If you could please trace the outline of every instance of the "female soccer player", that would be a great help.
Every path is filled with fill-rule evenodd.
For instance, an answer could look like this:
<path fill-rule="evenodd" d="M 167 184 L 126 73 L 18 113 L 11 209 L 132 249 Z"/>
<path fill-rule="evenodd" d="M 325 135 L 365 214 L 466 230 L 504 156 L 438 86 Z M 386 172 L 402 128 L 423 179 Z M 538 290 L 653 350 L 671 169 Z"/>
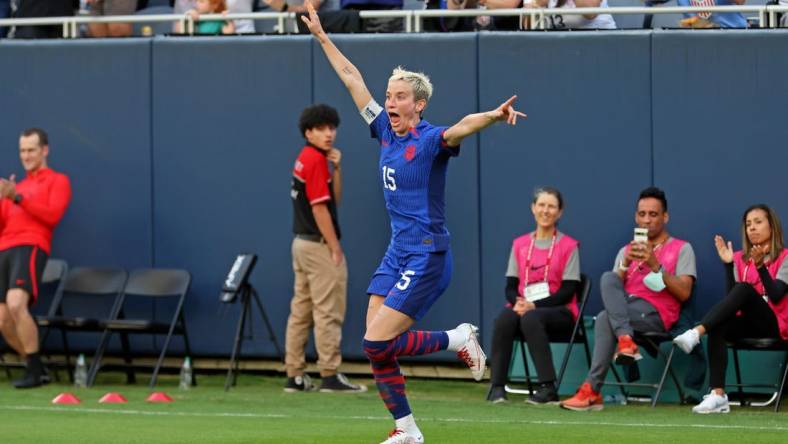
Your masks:
<path fill-rule="evenodd" d="M 424 442 L 424 437 L 415 422 L 405 395 L 405 383 L 397 360 L 397 356 L 430 354 L 441 350 L 455 351 L 471 369 L 474 378 L 479 381 L 484 375 L 486 359 L 477 339 L 477 327 L 466 323 L 448 331 L 410 331 L 412 324 L 423 317 L 449 284 L 452 266 L 448 232 L 444 223 L 444 202 L 446 169 L 449 158 L 458 154 L 460 141 L 500 120 L 515 125 L 518 116 L 527 117 L 512 107 L 515 95 L 492 111 L 468 115 L 452 127 L 437 127 L 420 118 L 432 93 L 431 81 L 423 74 L 396 68 L 389 80 L 384 110 L 371 96 L 359 71 L 335 46 L 324 31 L 315 10 L 309 5 L 309 16 L 302 19 L 312 34 L 316 37 L 333 68 L 350 93 L 359 111 L 380 143 L 381 151 L 379 164 L 386 206 L 391 219 L 392 239 L 367 291 L 370 296 L 367 315 L 367 328 L 363 342 L 365 354 L 369 357 L 374 377 L 382 399 L 395 420 L 395 428 L 382 444 L 415 444 Z"/>

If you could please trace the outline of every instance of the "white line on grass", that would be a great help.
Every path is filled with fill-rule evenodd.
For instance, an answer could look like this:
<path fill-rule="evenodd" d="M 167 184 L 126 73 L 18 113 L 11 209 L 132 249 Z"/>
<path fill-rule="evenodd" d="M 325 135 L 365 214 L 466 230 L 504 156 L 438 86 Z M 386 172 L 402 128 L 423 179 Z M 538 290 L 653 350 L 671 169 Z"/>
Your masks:
<path fill-rule="evenodd" d="M 106 409 L 75 407 L 8 406 L 0 405 L 0 410 L 65 412 L 117 414 L 123 415 L 158 416 L 200 417 L 216 417 L 288 419 L 294 418 L 305 419 L 324 419 L 361 420 L 382 421 L 390 418 L 382 416 L 357 416 L 317 415 L 307 416 L 301 415 L 250 413 L 237 413 L 227 412 L 212 413 L 188 412 L 148 411 L 117 409 Z M 631 423 L 588 421 L 560 421 L 488 419 L 448 418 L 431 418 L 421 417 L 419 422 L 444 422 L 490 424 L 501 424 L 505 423 L 531 425 L 562 426 L 604 426 L 627 427 L 676 428 L 736 430 L 788 431 L 788 427 L 778 426 L 719 425 L 709 424 L 701 424 Z"/>

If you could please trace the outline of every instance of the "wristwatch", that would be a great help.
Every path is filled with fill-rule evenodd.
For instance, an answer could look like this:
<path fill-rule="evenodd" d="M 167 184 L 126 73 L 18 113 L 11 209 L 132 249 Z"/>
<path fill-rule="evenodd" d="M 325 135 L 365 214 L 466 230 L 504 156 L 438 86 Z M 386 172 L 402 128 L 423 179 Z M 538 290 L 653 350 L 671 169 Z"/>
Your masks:
<path fill-rule="evenodd" d="M 23 199 L 23 196 L 20 194 L 15 194 L 17 195 L 13 198 L 13 202 L 16 204 L 20 204 Z"/>

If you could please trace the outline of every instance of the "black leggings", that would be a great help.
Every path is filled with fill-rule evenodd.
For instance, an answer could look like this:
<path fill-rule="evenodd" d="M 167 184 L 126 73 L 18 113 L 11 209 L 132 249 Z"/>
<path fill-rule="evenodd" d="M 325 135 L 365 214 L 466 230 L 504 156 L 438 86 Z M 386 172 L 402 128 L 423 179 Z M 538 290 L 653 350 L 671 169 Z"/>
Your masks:
<path fill-rule="evenodd" d="M 550 346 L 550 337 L 564 337 L 568 338 L 571 334 L 575 322 L 571 313 L 564 305 L 559 307 L 538 307 L 527 312 L 522 318 L 510 308 L 506 307 L 496 319 L 494 329 L 491 362 L 491 386 L 503 386 L 508 381 L 508 372 L 511 359 L 513 343 L 519 332 L 527 343 L 529 351 L 535 365 L 539 382 L 553 382 L 556 378 Z"/>
<path fill-rule="evenodd" d="M 780 334 L 775 314 L 764 300 L 762 296 L 757 293 L 752 285 L 745 283 L 739 283 L 734 286 L 726 297 L 716 305 L 706 314 L 701 323 L 705 328 L 708 335 L 708 342 L 707 346 L 709 362 L 710 387 L 724 389 L 728 355 L 726 341 L 747 337 L 754 338 L 779 338 Z M 741 316 L 736 316 L 737 312 L 741 312 Z"/>

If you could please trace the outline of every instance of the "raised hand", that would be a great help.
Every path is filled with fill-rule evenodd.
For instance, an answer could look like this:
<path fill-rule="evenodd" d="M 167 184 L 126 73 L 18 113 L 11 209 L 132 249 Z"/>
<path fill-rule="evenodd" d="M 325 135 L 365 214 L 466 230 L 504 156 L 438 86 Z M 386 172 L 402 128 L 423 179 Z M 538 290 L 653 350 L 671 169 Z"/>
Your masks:
<path fill-rule="evenodd" d="M 308 17 L 305 15 L 300 17 L 302 20 L 312 34 L 317 37 L 324 33 L 321 22 L 315 9 L 311 2 L 307 1 L 306 5 L 308 12 Z"/>
<path fill-rule="evenodd" d="M 721 260 L 725 263 L 731 263 L 733 260 L 733 253 L 732 242 L 726 242 L 720 235 L 716 235 L 714 239 L 715 246 L 717 250 L 719 256 Z"/>
<path fill-rule="evenodd" d="M 517 117 L 519 116 L 527 119 L 527 115 L 521 112 L 515 110 L 512 105 L 518 96 L 514 95 L 491 112 L 493 118 L 497 121 L 506 121 L 506 123 L 512 125 L 516 125 Z"/>
<path fill-rule="evenodd" d="M 750 250 L 750 256 L 753 261 L 757 267 L 760 267 L 763 263 L 765 257 L 769 251 L 769 245 L 770 244 L 766 243 L 761 245 L 754 245 Z"/>

